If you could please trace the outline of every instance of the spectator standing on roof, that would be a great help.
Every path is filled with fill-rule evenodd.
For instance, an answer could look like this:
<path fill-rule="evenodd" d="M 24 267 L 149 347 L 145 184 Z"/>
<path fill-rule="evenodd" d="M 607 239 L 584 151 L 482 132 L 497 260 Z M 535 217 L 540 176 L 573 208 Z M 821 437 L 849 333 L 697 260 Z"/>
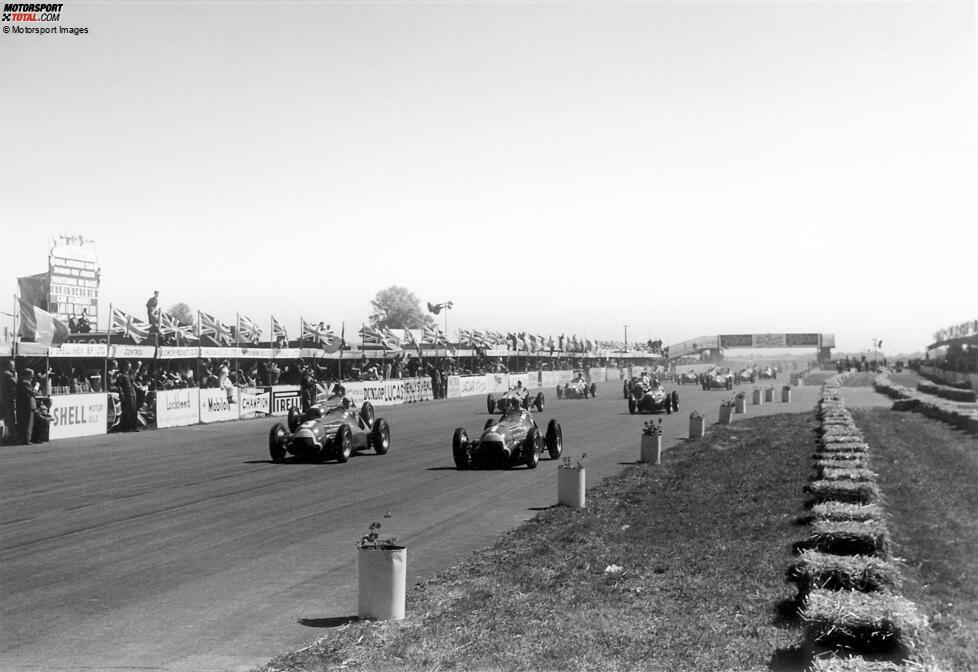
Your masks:
<path fill-rule="evenodd" d="M 147 312 L 147 317 L 152 333 L 158 333 L 159 331 L 160 320 L 159 295 L 159 290 L 154 290 L 153 296 L 149 298 L 146 304 Z"/>

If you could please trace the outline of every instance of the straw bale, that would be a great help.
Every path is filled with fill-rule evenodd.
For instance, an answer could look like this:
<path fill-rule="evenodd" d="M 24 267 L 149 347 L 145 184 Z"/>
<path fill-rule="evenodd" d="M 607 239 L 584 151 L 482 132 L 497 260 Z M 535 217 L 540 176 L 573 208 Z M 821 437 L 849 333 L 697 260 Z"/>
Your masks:
<path fill-rule="evenodd" d="M 821 519 L 815 519 L 812 524 L 809 538 L 806 544 L 808 548 L 826 553 L 832 553 L 842 555 L 861 555 L 886 557 L 889 549 L 889 535 L 885 524 L 878 520 L 851 521 L 841 521 Z"/>
<path fill-rule="evenodd" d="M 808 595 L 800 614 L 803 621 L 807 640 L 813 644 L 830 645 L 848 648 L 856 652 L 876 652 L 896 650 L 902 648 L 908 650 L 918 648 L 922 634 L 927 625 L 927 619 L 917 609 L 914 603 L 903 597 L 884 592 L 865 593 L 854 591 L 813 590 Z"/>
<path fill-rule="evenodd" d="M 800 597 L 804 597 L 812 590 L 818 589 L 837 590 L 856 590 L 862 592 L 879 591 L 897 585 L 898 574 L 894 565 L 878 557 L 859 555 L 840 555 L 811 550 L 803 550 L 798 558 L 787 570 L 787 580 L 797 585 Z"/>
<path fill-rule="evenodd" d="M 870 504 L 881 500 L 881 492 L 876 482 L 832 481 L 821 479 L 808 483 L 804 490 L 814 497 L 816 503 L 833 501 L 857 504 Z"/>
<path fill-rule="evenodd" d="M 910 661 L 895 662 L 878 660 L 870 660 L 857 656 L 841 656 L 829 655 L 814 658 L 808 672 L 943 672 L 942 668 L 929 664 Z"/>
<path fill-rule="evenodd" d="M 823 479 L 833 481 L 841 480 L 856 481 L 875 481 L 878 475 L 874 472 L 868 469 L 855 467 L 844 466 L 840 468 L 832 466 L 830 467 L 825 467 L 821 470 Z"/>
<path fill-rule="evenodd" d="M 812 512 L 816 519 L 821 519 L 839 521 L 859 521 L 882 520 L 883 516 L 883 509 L 877 504 L 854 504 L 831 501 L 818 504 L 812 507 Z"/>

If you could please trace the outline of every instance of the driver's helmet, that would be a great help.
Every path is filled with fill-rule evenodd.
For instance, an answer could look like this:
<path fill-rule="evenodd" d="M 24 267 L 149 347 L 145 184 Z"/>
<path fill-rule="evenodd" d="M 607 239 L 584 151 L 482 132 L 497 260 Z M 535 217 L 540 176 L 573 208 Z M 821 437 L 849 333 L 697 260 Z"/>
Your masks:
<path fill-rule="evenodd" d="M 344 409 L 348 409 L 352 406 L 352 402 L 350 398 L 344 396 L 342 400 L 342 405 Z"/>

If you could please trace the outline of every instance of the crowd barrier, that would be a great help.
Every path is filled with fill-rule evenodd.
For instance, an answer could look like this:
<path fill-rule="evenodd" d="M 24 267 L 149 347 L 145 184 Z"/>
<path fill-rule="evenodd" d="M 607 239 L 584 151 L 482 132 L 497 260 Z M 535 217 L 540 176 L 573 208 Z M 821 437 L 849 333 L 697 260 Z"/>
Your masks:
<path fill-rule="evenodd" d="M 285 416 L 291 406 L 301 406 L 299 385 L 278 385 L 265 387 L 189 388 L 156 391 L 154 401 L 139 410 L 144 427 L 158 429 L 271 416 Z M 90 436 L 108 433 L 119 424 L 121 407 L 117 393 L 58 394 L 51 397 L 50 439 Z M 572 380 L 577 371 L 558 370 L 521 373 L 496 373 L 473 376 L 448 376 L 447 381 L 447 398 L 453 398 L 502 393 L 519 382 L 530 390 L 554 388 Z M 345 382 L 346 393 L 357 406 L 368 400 L 376 407 L 430 401 L 435 398 L 431 377 Z M 623 374 L 617 369 L 594 368 L 588 372 L 591 382 L 619 381 Z"/>

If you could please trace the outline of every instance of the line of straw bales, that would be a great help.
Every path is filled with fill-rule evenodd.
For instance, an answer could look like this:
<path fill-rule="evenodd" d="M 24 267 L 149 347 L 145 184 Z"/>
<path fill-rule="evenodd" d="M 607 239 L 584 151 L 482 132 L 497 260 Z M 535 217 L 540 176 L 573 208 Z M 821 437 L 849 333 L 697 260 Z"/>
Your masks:
<path fill-rule="evenodd" d="M 978 433 L 978 406 L 974 403 L 947 400 L 924 391 L 931 388 L 922 383 L 917 390 L 892 382 L 884 372 L 875 377 L 874 386 L 876 390 L 894 399 L 893 410 L 904 411 L 915 411 L 940 420 L 971 433 Z"/>
<path fill-rule="evenodd" d="M 939 669 L 916 659 L 928 621 L 913 603 L 899 594 L 900 574 L 890 555 L 890 541 L 880 488 L 870 465 L 869 446 L 844 405 L 839 389 L 846 373 L 830 378 L 823 386 L 817 409 L 817 448 L 812 456 L 814 473 L 806 488 L 811 512 L 809 536 L 795 545 L 796 558 L 787 570 L 787 579 L 797 587 L 800 618 L 804 627 L 803 650 L 811 672 L 875 672 L 885 670 L 908 672 L 935 672 Z"/>

